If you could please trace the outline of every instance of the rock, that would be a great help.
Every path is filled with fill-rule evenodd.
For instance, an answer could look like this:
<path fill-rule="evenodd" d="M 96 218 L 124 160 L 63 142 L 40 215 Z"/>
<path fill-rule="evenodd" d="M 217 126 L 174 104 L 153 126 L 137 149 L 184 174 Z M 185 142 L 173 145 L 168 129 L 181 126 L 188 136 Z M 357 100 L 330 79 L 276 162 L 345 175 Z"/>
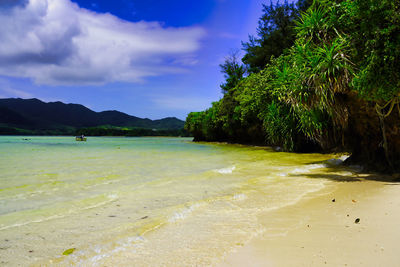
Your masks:
<path fill-rule="evenodd" d="M 328 164 L 336 166 L 341 165 L 343 164 L 343 160 L 339 159 L 328 159 L 327 162 Z"/>
<path fill-rule="evenodd" d="M 332 202 L 335 202 L 337 200 L 333 199 L 332 198 Z"/>
<path fill-rule="evenodd" d="M 360 218 L 357 218 L 355 221 L 356 225 L 357 224 L 360 222 Z"/>

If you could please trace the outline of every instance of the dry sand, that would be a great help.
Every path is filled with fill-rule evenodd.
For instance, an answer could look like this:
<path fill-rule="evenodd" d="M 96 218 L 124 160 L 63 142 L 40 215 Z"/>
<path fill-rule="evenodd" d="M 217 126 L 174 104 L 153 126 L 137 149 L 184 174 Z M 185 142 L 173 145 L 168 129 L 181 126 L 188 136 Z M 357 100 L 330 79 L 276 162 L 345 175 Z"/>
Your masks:
<path fill-rule="evenodd" d="M 322 191 L 311 195 L 294 205 L 281 209 L 263 214 L 259 219 L 265 227 L 266 231 L 261 235 L 226 256 L 219 266 L 334 266 L 400 266 L 400 183 L 386 182 L 369 180 L 355 181 L 333 181 Z M 360 219 L 359 224 L 355 222 L 358 217 Z"/>

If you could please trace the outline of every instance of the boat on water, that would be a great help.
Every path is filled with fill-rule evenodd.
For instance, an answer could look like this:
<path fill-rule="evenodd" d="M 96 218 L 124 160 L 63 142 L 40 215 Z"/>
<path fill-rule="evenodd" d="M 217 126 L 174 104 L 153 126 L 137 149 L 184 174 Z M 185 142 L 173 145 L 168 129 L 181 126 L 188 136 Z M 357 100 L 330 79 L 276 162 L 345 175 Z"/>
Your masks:
<path fill-rule="evenodd" d="M 87 141 L 87 138 L 86 137 L 82 135 L 83 136 L 76 136 L 76 141 Z"/>

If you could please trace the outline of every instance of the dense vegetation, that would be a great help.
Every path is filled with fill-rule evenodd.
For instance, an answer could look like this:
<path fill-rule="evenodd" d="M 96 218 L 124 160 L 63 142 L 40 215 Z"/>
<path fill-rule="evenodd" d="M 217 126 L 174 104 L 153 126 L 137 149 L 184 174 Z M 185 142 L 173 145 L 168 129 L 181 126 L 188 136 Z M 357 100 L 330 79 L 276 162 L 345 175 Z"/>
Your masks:
<path fill-rule="evenodd" d="M 75 104 L 65 104 L 61 102 L 54 102 L 46 103 L 36 99 L 0 99 L 0 134 L 31 135 L 73 135 L 78 133 L 88 135 L 117 135 L 130 136 L 153 135 L 179 136 L 184 134 L 183 130 L 184 122 L 176 118 L 166 118 L 159 120 L 144 119 L 128 115 L 122 112 L 114 111 L 95 112 L 81 105 Z"/>
<path fill-rule="evenodd" d="M 264 5 L 264 15 L 260 18 L 257 37 L 250 37 L 249 42 L 243 43 L 244 56 L 241 64 L 237 59 L 237 55 L 229 56 L 221 67 L 227 82 L 221 85 L 224 96 L 205 111 L 189 113 L 184 127 L 195 136 L 195 140 L 220 141 L 263 144 L 282 147 L 285 151 L 347 151 L 352 152 L 349 163 L 362 163 L 373 169 L 384 171 L 400 170 L 400 0 L 320 0 L 315 2 L 301 1 L 295 5 L 289 3 Z"/>

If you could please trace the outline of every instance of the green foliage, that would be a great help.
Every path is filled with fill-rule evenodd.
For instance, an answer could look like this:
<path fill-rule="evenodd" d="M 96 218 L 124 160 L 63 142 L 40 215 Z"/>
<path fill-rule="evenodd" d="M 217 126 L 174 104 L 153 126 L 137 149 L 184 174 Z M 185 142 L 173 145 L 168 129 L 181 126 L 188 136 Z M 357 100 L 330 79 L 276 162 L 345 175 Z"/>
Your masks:
<path fill-rule="evenodd" d="M 221 119 L 218 116 L 220 102 L 213 102 L 212 107 L 202 112 L 191 112 L 188 116 L 186 120 L 185 126 L 185 130 L 191 133 L 194 137 L 195 141 L 207 140 L 208 141 L 215 141 L 221 138 L 220 132 L 221 130 L 220 123 Z"/>
<path fill-rule="evenodd" d="M 271 68 L 267 68 L 258 73 L 254 73 L 242 81 L 238 87 L 239 94 L 237 94 L 236 99 L 239 105 L 237 111 L 239 115 L 241 123 L 244 124 L 259 119 L 261 122 L 263 119 L 262 115 L 265 108 L 271 100 L 271 90 L 272 92 L 271 83 L 272 79 L 271 74 Z"/>
<path fill-rule="evenodd" d="M 224 64 L 220 64 L 221 71 L 224 75 L 226 82 L 220 85 L 221 88 L 223 93 L 227 93 L 228 92 L 232 89 L 243 79 L 246 72 L 246 67 L 241 64 L 240 63 L 238 59 L 238 51 L 235 51 L 225 58 L 225 60 Z"/>
<path fill-rule="evenodd" d="M 346 0 L 341 7 L 342 16 L 339 21 L 349 33 L 351 45 L 354 52 L 353 57 L 358 69 L 353 82 L 354 87 L 361 96 L 369 100 L 379 101 L 382 100 L 389 100 L 400 93 L 400 2 L 389 0 L 358 0 L 352 1 Z"/>
<path fill-rule="evenodd" d="M 202 123 L 204 115 L 205 112 L 192 112 L 188 114 L 184 128 L 185 130 L 189 132 L 194 136 L 195 140 L 202 140 L 204 139 L 203 134 L 203 128 L 204 130 Z"/>
<path fill-rule="evenodd" d="M 301 11 L 306 11 L 312 2 L 308 0 L 302 0 L 296 4 L 285 2 L 281 5 L 277 0 L 276 4 L 270 3 L 270 5 L 263 5 L 263 15 L 259 20 L 259 24 L 257 30 L 257 37 L 253 36 L 249 36 L 249 41 L 241 43 L 246 53 L 242 60 L 249 68 L 250 72 L 257 72 L 265 68 L 272 58 L 280 56 L 284 51 L 292 46 L 294 42 L 296 33 L 294 28 L 296 19 L 297 19 Z"/>
<path fill-rule="evenodd" d="M 283 93 L 280 99 L 291 105 L 299 122 L 298 129 L 307 137 L 319 142 L 322 147 L 326 146 L 329 133 L 333 131 L 344 131 L 348 125 L 348 115 L 347 110 L 342 101 L 342 95 L 348 93 L 350 89 L 349 83 L 353 74 L 352 64 L 349 59 L 350 47 L 345 33 L 340 34 L 336 27 L 335 17 L 331 14 L 336 12 L 336 5 L 324 6 L 327 4 L 320 3 L 306 13 L 302 14 L 301 18 L 297 24 L 297 39 L 287 56 L 281 56 L 275 63 L 276 78 L 273 82 L 277 92 Z"/>
<path fill-rule="evenodd" d="M 281 146 L 286 150 L 298 150 L 316 143 L 323 149 L 341 148 L 345 143 L 343 139 L 349 126 L 350 104 L 347 97 L 360 96 L 365 99 L 379 102 L 399 96 L 400 90 L 400 2 L 385 0 L 315 0 L 309 9 L 310 1 L 302 1 L 296 6 L 290 4 L 264 6 L 264 15 L 260 20 L 257 38 L 251 36 L 249 42 L 243 44 L 246 54 L 242 61 L 250 67 L 250 75 L 244 78 L 228 80 L 233 75 L 227 76 L 227 89 L 223 98 L 206 111 L 189 114 L 186 123 L 186 129 L 202 140 L 234 141 L 263 140 L 264 144 Z"/>
<path fill-rule="evenodd" d="M 297 37 L 303 38 L 305 37 L 311 40 L 321 40 L 326 36 L 328 28 L 328 19 L 326 15 L 328 11 L 323 7 L 321 6 L 315 9 L 312 9 L 308 12 L 302 14 L 295 28 L 297 32 Z"/>
<path fill-rule="evenodd" d="M 264 128 L 266 132 L 268 141 L 270 145 L 275 145 L 282 146 L 286 150 L 293 151 L 295 148 L 296 126 L 296 121 L 293 115 L 290 110 L 290 106 L 277 102 L 273 102 L 268 105 L 264 114 Z"/>

